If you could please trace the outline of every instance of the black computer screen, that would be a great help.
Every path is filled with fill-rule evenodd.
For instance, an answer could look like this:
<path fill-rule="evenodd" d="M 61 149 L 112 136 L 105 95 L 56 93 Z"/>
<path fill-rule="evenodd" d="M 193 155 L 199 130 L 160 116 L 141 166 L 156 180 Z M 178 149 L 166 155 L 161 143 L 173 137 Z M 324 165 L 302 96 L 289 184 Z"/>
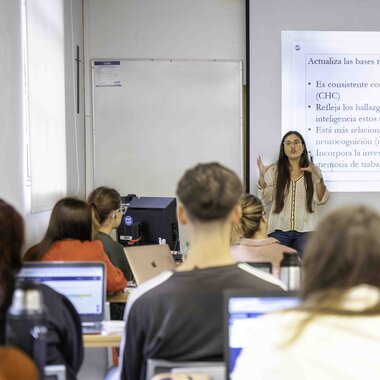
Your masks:
<path fill-rule="evenodd" d="M 127 210 L 117 231 L 118 239 L 121 244 L 126 245 L 131 241 L 138 240 L 135 244 L 147 245 L 148 244 L 157 244 L 164 239 L 172 251 L 180 251 L 178 225 L 176 213 L 176 198 L 172 197 L 132 197 L 127 205 Z"/>

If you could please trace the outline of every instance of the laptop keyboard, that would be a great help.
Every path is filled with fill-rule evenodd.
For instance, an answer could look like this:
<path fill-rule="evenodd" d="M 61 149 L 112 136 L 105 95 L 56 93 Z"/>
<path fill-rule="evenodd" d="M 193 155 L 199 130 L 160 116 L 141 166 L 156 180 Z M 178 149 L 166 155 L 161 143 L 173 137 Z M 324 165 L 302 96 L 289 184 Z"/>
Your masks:
<path fill-rule="evenodd" d="M 86 323 L 82 323 L 82 333 L 85 334 L 100 334 L 102 331 L 102 323 L 100 322 L 96 322 L 92 323 L 84 322 Z"/>

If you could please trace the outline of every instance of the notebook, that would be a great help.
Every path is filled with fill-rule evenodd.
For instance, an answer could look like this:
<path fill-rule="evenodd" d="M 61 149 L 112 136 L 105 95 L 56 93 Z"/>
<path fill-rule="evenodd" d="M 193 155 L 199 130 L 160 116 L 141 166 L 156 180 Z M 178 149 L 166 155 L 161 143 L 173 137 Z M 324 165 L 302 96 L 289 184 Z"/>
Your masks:
<path fill-rule="evenodd" d="M 83 333 L 100 333 L 102 329 L 102 322 L 104 318 L 105 306 L 106 283 L 105 278 L 105 265 L 101 262 L 25 262 L 17 277 L 21 281 L 32 281 L 38 283 L 44 283 L 65 296 L 71 301 L 81 318 Z"/>
<path fill-rule="evenodd" d="M 124 250 L 129 263 L 137 285 L 140 285 L 144 282 L 156 276 L 164 271 L 174 269 L 176 265 L 171 252 L 167 244 L 157 244 L 155 245 L 145 245 L 130 247 L 125 247 Z"/>
<path fill-rule="evenodd" d="M 247 327 L 255 318 L 266 313 L 279 310 L 293 307 L 298 305 L 300 300 L 297 292 L 283 292 L 279 291 L 265 292 L 256 292 L 247 290 L 228 290 L 224 292 L 224 349 L 227 372 L 227 380 L 231 379 L 231 375 L 233 372 L 236 361 L 242 350 L 247 338 Z"/>

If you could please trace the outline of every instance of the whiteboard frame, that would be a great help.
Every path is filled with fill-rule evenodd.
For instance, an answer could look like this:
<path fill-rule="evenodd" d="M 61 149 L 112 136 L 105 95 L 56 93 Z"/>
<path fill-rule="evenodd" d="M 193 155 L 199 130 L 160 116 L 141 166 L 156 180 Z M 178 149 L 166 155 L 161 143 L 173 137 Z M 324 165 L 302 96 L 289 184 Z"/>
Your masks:
<path fill-rule="evenodd" d="M 118 58 L 95 58 L 91 60 L 91 76 L 92 80 L 91 85 L 92 99 L 92 103 L 91 107 L 92 111 L 92 118 L 91 139 L 92 157 L 93 163 L 91 173 L 93 179 L 89 181 L 93 187 L 98 186 L 96 177 L 97 169 L 96 144 L 96 126 L 97 120 L 96 113 L 97 115 L 95 96 L 95 88 L 96 90 L 94 74 L 95 74 L 94 65 L 95 61 L 116 61 L 125 62 L 123 61 L 132 62 L 150 62 L 154 61 L 161 62 L 188 62 L 192 63 L 207 62 L 211 63 L 212 62 L 223 63 L 221 62 L 240 64 L 239 95 L 240 118 L 239 123 L 239 139 L 240 149 L 239 153 L 240 157 L 240 167 L 237 173 L 243 181 L 244 179 L 244 168 L 246 164 L 246 158 L 244 152 L 244 134 L 243 111 L 243 75 L 242 60 L 226 60 L 204 59 L 140 59 L 136 58 L 132 59 Z M 146 194 L 137 194 L 141 196 Z M 88 189 L 88 193 L 92 190 Z"/>

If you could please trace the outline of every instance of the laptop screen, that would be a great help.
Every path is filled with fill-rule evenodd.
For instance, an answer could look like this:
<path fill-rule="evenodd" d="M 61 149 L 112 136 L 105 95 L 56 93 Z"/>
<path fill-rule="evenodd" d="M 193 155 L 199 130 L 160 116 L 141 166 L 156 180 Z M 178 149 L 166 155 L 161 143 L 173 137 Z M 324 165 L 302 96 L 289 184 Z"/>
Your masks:
<path fill-rule="evenodd" d="M 293 307 L 298 305 L 300 301 L 296 292 L 281 292 L 257 293 L 247 290 L 230 290 L 225 292 L 224 296 L 225 308 L 225 356 L 228 378 L 229 380 L 234 369 L 236 361 L 248 339 L 247 334 L 247 329 L 250 323 L 257 317 L 266 313 Z"/>
<path fill-rule="evenodd" d="M 144 282 L 156 276 L 162 272 L 167 270 L 171 270 L 175 269 L 176 265 L 168 245 L 164 244 L 156 244 L 154 245 L 145 245 L 129 247 L 124 248 L 125 253 L 133 273 L 137 285 L 140 285 Z"/>
<path fill-rule="evenodd" d="M 21 281 L 32 281 L 38 283 L 44 283 L 65 296 L 71 301 L 81 318 L 82 322 L 91 322 L 102 321 L 104 317 L 105 287 L 105 268 L 104 263 L 98 262 L 25 262 L 17 277 Z"/>

